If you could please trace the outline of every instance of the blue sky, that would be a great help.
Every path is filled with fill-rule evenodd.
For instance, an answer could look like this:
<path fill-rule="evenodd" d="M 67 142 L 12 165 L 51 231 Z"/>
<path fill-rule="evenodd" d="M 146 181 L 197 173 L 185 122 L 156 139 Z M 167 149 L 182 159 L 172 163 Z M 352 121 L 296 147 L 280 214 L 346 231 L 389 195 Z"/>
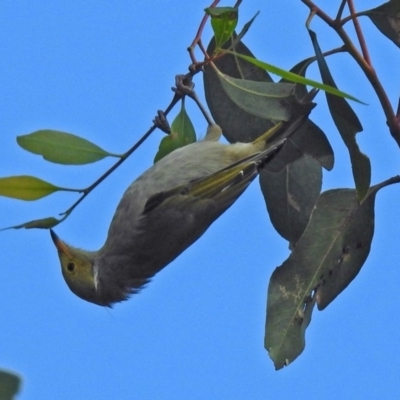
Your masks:
<path fill-rule="evenodd" d="M 70 292 L 62 278 L 57 255 L 47 231 L 13 230 L 0 232 L 0 367 L 20 373 L 24 379 L 20 399 L 309 399 L 390 399 L 400 397 L 398 381 L 399 359 L 398 284 L 400 280 L 398 242 L 398 185 L 390 186 L 378 194 L 376 208 L 376 230 L 371 253 L 358 278 L 323 312 L 315 311 L 306 336 L 307 345 L 303 354 L 289 367 L 277 372 L 263 347 L 267 284 L 271 272 L 288 257 L 287 244 L 272 229 L 258 185 L 255 181 L 241 199 L 210 228 L 207 234 L 158 275 L 142 293 L 110 310 L 82 301 Z M 174 75 L 188 71 L 189 59 L 186 50 L 195 34 L 207 2 L 151 1 L 87 2 L 7 1 L 0 6 L 0 176 L 32 174 L 64 187 L 86 187 L 114 162 L 110 159 L 85 167 L 68 167 L 51 164 L 18 148 L 14 137 L 43 128 L 57 129 L 81 135 L 112 152 L 124 152 L 149 128 L 157 109 L 165 108 L 171 98 Z M 151 164 L 163 133 L 156 132 L 125 164 L 92 193 L 56 231 L 66 242 L 88 249 L 101 248 L 117 203 L 130 182 Z M 240 20 L 243 25 L 259 9 L 261 13 L 244 41 L 260 59 L 287 69 L 313 53 L 304 24 L 308 10 L 299 1 L 290 3 L 290 10 L 260 1 L 243 1 Z M 384 117 L 372 89 L 351 59 L 342 54 L 328 59 L 339 87 L 361 99 L 369 105 L 352 104 L 365 129 L 358 137 L 361 149 L 372 158 L 374 184 L 398 173 L 398 149 L 388 133 Z M 394 66 L 399 64 L 398 48 L 379 33 L 368 19 L 361 19 L 374 64 L 393 104 L 397 105 L 400 83 Z M 24 202 L 0 197 L 0 226 L 4 227 L 63 212 L 75 199 L 74 194 L 56 194 L 37 202 Z M 335 170 L 324 174 L 324 189 L 352 186 L 348 157 L 328 114 L 323 94 L 319 94 L 312 119 L 327 133 L 336 153 Z M 312 25 L 319 35 L 323 51 L 338 46 L 341 42 L 316 19 Z M 207 126 L 195 107 L 188 106 L 198 134 L 203 135 Z M 356 2 L 368 9 L 378 5 L 379 1 Z M 334 12 L 340 2 L 329 2 L 327 11 Z M 195 81 L 200 97 L 202 82 L 200 74 Z M 320 79 L 313 66 L 310 77 Z M 208 29 L 205 42 L 211 37 Z"/>

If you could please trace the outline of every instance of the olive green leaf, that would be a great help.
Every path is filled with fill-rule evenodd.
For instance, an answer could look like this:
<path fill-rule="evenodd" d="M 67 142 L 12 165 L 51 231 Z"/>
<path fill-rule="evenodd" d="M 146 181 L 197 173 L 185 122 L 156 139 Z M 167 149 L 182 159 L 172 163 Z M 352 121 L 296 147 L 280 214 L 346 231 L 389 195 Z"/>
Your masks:
<path fill-rule="evenodd" d="M 247 113 L 264 118 L 279 121 L 287 121 L 290 117 L 290 111 L 289 107 L 283 107 L 282 104 L 288 105 L 295 103 L 294 90 L 294 84 L 288 83 L 282 83 L 264 82 L 233 78 L 227 75 L 222 73 L 216 69 L 221 84 L 229 98 L 242 109 Z"/>
<path fill-rule="evenodd" d="M 194 127 L 188 115 L 185 110 L 184 101 L 182 101 L 182 105 L 180 111 L 174 120 L 171 125 L 171 132 L 165 137 L 161 140 L 158 151 L 155 157 L 154 162 L 155 163 L 168 154 L 176 149 L 192 143 L 196 141 L 196 135 Z"/>
<path fill-rule="evenodd" d="M 18 136 L 17 141 L 22 148 L 32 153 L 42 155 L 45 160 L 55 163 L 69 165 L 81 165 L 95 162 L 109 156 L 116 157 L 120 157 L 120 155 L 110 153 L 89 141 L 73 134 L 52 130 L 40 130 L 30 134 Z"/>
<path fill-rule="evenodd" d="M 15 176 L 0 178 L 0 196 L 10 197 L 22 200 L 31 201 L 39 199 L 58 191 L 68 191 L 79 192 L 79 190 L 60 187 L 52 184 L 41 179 L 32 176 L 23 175 L 19 176 Z"/>

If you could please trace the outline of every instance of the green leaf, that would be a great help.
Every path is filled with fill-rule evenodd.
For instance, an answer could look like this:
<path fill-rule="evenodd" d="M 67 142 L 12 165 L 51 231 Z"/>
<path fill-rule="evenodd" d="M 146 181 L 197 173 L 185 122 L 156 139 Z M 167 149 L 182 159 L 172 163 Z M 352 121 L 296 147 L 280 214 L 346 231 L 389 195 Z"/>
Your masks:
<path fill-rule="evenodd" d="M 245 142 L 252 141 L 265 132 L 274 125 L 270 120 L 248 113 L 238 106 L 227 94 L 215 69 L 209 64 L 205 64 L 203 76 L 205 93 L 207 104 L 214 119 L 221 128 L 226 139 L 230 142 Z M 244 78 L 255 81 L 271 82 L 272 81 L 267 72 L 232 54 L 227 54 L 214 60 L 215 66 L 223 73 L 233 78 Z M 253 55 L 241 40 L 234 45 L 235 52 L 249 55 Z M 212 54 L 215 49 L 215 40 L 212 39 L 207 48 L 207 53 Z M 223 46 L 230 47 L 235 39 L 234 37 Z"/>
<path fill-rule="evenodd" d="M 15 395 L 19 392 L 21 384 L 21 378 L 15 374 L 4 370 L 0 370 L 0 400 L 15 400 Z"/>
<path fill-rule="evenodd" d="M 359 13 L 359 15 L 364 15 L 368 16 L 375 25 L 381 32 L 383 34 L 395 43 L 400 48 L 400 0 L 392 0 L 379 6 L 375 8 Z"/>
<path fill-rule="evenodd" d="M 326 93 L 328 105 L 330 111 L 334 122 L 341 135 L 344 142 L 348 149 L 350 155 L 352 170 L 358 197 L 361 200 L 367 195 L 370 184 L 371 176 L 371 167 L 369 158 L 361 152 L 356 141 L 356 134 L 362 131 L 362 126 L 357 116 L 345 99 L 343 98 Z M 309 29 L 309 33 L 314 47 L 321 75 L 323 82 L 334 87 L 336 86 L 325 59 L 323 56 L 318 43 L 316 35 L 313 31 Z"/>
<path fill-rule="evenodd" d="M 48 229 L 52 228 L 60 223 L 62 221 L 52 217 L 48 217 L 46 218 L 34 220 L 21 224 L 14 226 L 13 226 L 6 228 L 0 229 L 0 231 L 11 229 L 19 229 L 23 228 L 28 229 L 32 229 L 36 228 L 43 229 Z"/>
<path fill-rule="evenodd" d="M 260 173 L 260 185 L 264 196 L 271 221 L 274 227 L 280 235 L 292 244 L 296 243 L 303 233 L 308 223 L 315 204 L 319 196 L 322 185 L 322 169 L 318 162 L 314 160 L 311 156 L 304 154 L 301 158 L 288 165 L 279 173 L 271 173 L 266 170 L 262 169 Z"/>
<path fill-rule="evenodd" d="M 290 108 L 282 106 L 282 104 L 288 105 L 293 104 L 295 100 L 294 93 L 294 84 L 284 83 L 259 82 L 250 80 L 232 78 L 227 75 L 217 71 L 222 86 L 231 100 L 247 113 L 260 117 L 277 121 L 287 121 L 290 117 Z"/>
<path fill-rule="evenodd" d="M 235 54 L 239 57 L 242 58 L 251 63 L 269 72 L 279 76 L 283 78 L 288 81 L 310 86 L 317 89 L 320 89 L 335 96 L 347 98 L 354 101 L 364 104 L 364 103 L 353 96 L 337 89 L 338 88 L 323 84 L 318 82 L 304 77 L 291 72 L 261 61 L 251 57 L 240 54 Z M 226 53 L 233 53 L 232 51 L 226 50 Z"/>
<path fill-rule="evenodd" d="M 169 135 L 161 140 L 158 151 L 155 157 L 154 162 L 155 163 L 168 154 L 175 150 L 179 148 L 187 145 L 196 141 L 196 135 L 194 127 L 186 111 L 184 106 L 184 102 L 182 102 L 181 110 L 177 116 L 174 120 L 171 125 L 171 131 Z"/>
<path fill-rule="evenodd" d="M 216 44 L 216 48 L 218 49 L 222 47 L 232 35 L 237 25 L 238 19 L 238 9 L 233 7 L 217 7 L 211 8 L 205 8 L 206 13 L 211 17 L 211 23 L 214 33 Z"/>
<path fill-rule="evenodd" d="M 44 159 L 55 163 L 69 165 L 79 165 L 91 163 L 98 161 L 108 156 L 119 157 L 121 156 L 106 151 L 91 142 L 87 140 L 72 134 L 53 130 L 40 130 L 30 134 L 18 136 L 17 141 L 20 146 L 26 150 L 35 154 L 42 155 Z"/>
<path fill-rule="evenodd" d="M 322 193 L 312 214 L 309 224 L 287 260 L 273 272 L 268 289 L 267 317 L 265 345 L 278 370 L 295 359 L 305 348 L 305 331 L 311 319 L 311 313 L 316 302 L 320 310 L 326 307 L 358 274 L 369 253 L 374 231 L 374 205 L 376 192 L 388 183 L 372 188 L 362 202 L 358 201 L 356 191 L 352 189 L 337 189 Z"/>
<path fill-rule="evenodd" d="M 55 185 L 35 177 L 23 175 L 21 176 L 15 176 L 0 178 L 0 196 L 9 197 L 29 201 L 40 199 L 57 191 L 70 191 L 79 192 L 79 190 L 64 188 Z"/>

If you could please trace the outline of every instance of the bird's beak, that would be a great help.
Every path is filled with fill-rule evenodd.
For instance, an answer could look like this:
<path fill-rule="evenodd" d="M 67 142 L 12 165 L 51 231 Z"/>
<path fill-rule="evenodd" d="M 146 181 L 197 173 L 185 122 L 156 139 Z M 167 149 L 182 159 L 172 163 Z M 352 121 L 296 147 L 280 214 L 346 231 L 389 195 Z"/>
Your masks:
<path fill-rule="evenodd" d="M 70 256 L 70 254 L 69 250 L 67 246 L 55 233 L 51 228 L 50 231 L 51 237 L 53 241 L 53 242 L 56 247 L 58 251 L 58 252 L 66 254 L 68 256 Z"/>

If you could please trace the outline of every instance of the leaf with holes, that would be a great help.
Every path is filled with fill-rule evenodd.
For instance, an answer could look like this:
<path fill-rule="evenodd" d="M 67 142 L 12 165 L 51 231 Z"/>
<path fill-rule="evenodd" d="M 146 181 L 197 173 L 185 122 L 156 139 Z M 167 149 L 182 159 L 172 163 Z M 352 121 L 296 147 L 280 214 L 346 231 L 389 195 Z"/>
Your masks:
<path fill-rule="evenodd" d="M 369 253 L 374 231 L 374 205 L 376 192 L 383 187 L 398 182 L 389 180 L 371 188 L 361 204 L 357 199 L 357 195 L 355 189 L 339 189 L 327 191 L 321 194 L 307 227 L 290 256 L 280 267 L 276 268 L 271 277 L 268 294 L 265 346 L 278 369 L 293 361 L 305 348 L 305 331 L 310 321 L 313 308 L 316 303 L 319 309 L 324 309 L 342 291 L 346 288 L 359 272 Z"/>

